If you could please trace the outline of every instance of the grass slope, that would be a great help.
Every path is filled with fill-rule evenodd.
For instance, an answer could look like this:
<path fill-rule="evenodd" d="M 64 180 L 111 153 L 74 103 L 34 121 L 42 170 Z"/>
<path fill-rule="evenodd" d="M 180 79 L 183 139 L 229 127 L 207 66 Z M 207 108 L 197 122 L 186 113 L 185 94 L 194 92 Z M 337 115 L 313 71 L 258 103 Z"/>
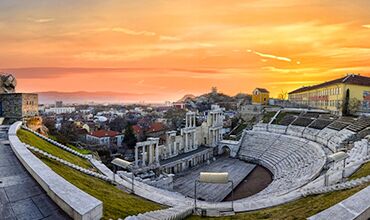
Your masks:
<path fill-rule="evenodd" d="M 71 144 L 66 144 L 66 146 L 67 146 L 78 152 L 82 154 L 90 154 L 93 153 L 89 150 L 85 149 L 81 149 Z M 49 134 L 48 137 L 53 140 L 60 142 L 57 137 Z"/>
<path fill-rule="evenodd" d="M 139 213 L 165 208 L 160 205 L 122 191 L 114 186 L 102 180 L 90 176 L 68 167 L 56 161 L 50 159 L 40 154 L 36 153 L 34 154 L 39 158 L 55 172 L 74 185 L 89 194 L 103 202 L 103 219 L 113 219 L 124 218 L 130 215 L 135 215 Z M 73 154 L 64 151 L 56 147 L 27 131 L 23 130 L 19 130 L 17 134 L 21 141 L 30 145 L 39 147 L 41 149 L 60 157 L 64 159 L 68 158 L 70 162 L 78 162 L 82 163 L 79 159 L 84 160 L 81 158 L 69 157 Z M 87 161 L 83 161 L 88 163 Z"/>
<path fill-rule="evenodd" d="M 370 162 L 364 164 L 352 175 L 351 175 L 349 179 L 352 180 L 356 179 L 370 175 Z"/>
<path fill-rule="evenodd" d="M 25 143 L 38 148 L 55 156 L 61 157 L 60 158 L 80 166 L 84 168 L 93 168 L 93 167 L 90 162 L 84 159 L 70 153 L 46 141 L 38 137 L 30 132 L 23 129 L 19 129 L 21 130 L 18 130 L 17 135 L 21 141 Z"/>

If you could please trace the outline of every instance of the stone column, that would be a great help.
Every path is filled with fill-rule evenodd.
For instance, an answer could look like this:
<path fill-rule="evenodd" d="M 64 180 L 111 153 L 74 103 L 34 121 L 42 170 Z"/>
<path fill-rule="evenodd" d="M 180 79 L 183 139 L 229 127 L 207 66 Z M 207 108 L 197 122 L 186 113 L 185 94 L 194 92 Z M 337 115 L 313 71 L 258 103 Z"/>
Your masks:
<path fill-rule="evenodd" d="M 185 152 L 189 151 L 188 150 L 188 133 L 185 133 Z"/>
<path fill-rule="evenodd" d="M 169 154 L 171 157 L 173 152 L 172 151 L 173 142 L 172 139 L 172 135 L 171 137 L 170 135 L 169 140 L 168 146 L 169 150 Z"/>
<path fill-rule="evenodd" d="M 143 161 L 142 165 L 145 166 L 146 166 L 146 158 L 147 154 L 146 151 L 146 147 L 144 144 L 143 148 L 143 152 L 142 156 L 143 154 L 142 158 L 143 157 L 142 161 Z"/>
<path fill-rule="evenodd" d="M 193 120 L 193 126 L 196 127 L 196 117 L 194 113 Z"/>
<path fill-rule="evenodd" d="M 135 167 L 138 167 L 138 147 L 136 144 L 135 149 Z"/>
<path fill-rule="evenodd" d="M 197 143 L 196 145 L 197 141 L 196 136 L 196 131 L 194 131 L 193 139 L 194 141 L 193 142 L 193 146 L 195 150 L 197 147 Z"/>
<path fill-rule="evenodd" d="M 149 148 L 149 165 L 153 163 L 153 143 L 150 143 Z"/>
<path fill-rule="evenodd" d="M 155 145 L 155 160 L 158 165 L 159 163 L 159 146 L 158 141 Z"/>

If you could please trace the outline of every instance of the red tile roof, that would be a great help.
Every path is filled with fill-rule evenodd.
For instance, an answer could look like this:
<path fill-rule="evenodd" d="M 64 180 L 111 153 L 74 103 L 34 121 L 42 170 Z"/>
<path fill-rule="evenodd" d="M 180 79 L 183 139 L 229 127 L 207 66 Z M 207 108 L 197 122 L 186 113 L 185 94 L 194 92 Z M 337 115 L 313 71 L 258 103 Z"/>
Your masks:
<path fill-rule="evenodd" d="M 99 138 L 106 137 L 115 137 L 119 135 L 120 133 L 115 131 L 99 130 L 97 131 L 91 132 L 90 136 L 91 135 Z"/>
<path fill-rule="evenodd" d="M 132 128 L 135 134 L 139 134 L 144 130 L 138 125 L 133 125 Z"/>
<path fill-rule="evenodd" d="M 370 77 L 368 77 L 352 74 L 350 74 L 346 76 L 341 78 L 330 81 L 316 85 L 312 86 L 302 87 L 293 91 L 289 92 L 289 94 L 291 94 L 303 92 L 321 88 L 336 84 L 341 84 L 339 83 L 366 86 L 370 86 Z"/>
<path fill-rule="evenodd" d="M 149 128 L 148 131 L 149 132 L 153 132 L 162 131 L 167 129 L 165 125 L 163 123 L 155 122 L 156 123 L 152 123 Z"/>

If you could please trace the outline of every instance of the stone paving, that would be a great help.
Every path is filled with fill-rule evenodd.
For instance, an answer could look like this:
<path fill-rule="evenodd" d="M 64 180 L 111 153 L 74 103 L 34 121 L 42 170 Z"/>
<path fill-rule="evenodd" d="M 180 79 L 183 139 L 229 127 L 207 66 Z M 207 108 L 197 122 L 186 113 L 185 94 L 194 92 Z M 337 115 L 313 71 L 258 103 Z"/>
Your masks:
<path fill-rule="evenodd" d="M 26 219 L 29 220 L 44 219 L 53 220 L 66 219 L 70 219 L 47 195 L 46 193 L 30 175 L 18 160 L 14 154 L 9 144 L 8 145 L 3 137 L 7 135 L 1 135 L 0 146 L 0 220 Z M 0 133 L 4 134 L 5 130 Z"/>

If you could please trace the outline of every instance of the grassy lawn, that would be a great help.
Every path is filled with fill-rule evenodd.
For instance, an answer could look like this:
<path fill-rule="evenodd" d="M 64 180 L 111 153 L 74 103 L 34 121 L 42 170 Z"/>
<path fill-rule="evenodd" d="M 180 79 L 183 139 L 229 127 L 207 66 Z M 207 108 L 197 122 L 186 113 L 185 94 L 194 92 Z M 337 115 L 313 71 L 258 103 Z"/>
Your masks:
<path fill-rule="evenodd" d="M 120 190 L 114 186 L 106 182 L 96 178 L 92 177 L 70 168 L 50 159 L 43 156 L 39 154 L 36 154 L 39 158 L 55 172 L 74 185 L 89 194 L 103 202 L 103 219 L 113 219 L 124 218 L 130 215 L 135 215 L 139 213 L 160 209 L 165 207 L 152 202 L 130 194 L 124 192 Z"/>
<path fill-rule="evenodd" d="M 80 153 L 85 155 L 90 154 L 91 154 L 93 153 L 89 150 L 85 149 L 81 149 L 71 144 L 67 144 L 65 145 Z"/>
<path fill-rule="evenodd" d="M 351 176 L 348 178 L 351 180 L 363 177 L 370 175 L 370 162 L 367 163 L 363 165 Z"/>
<path fill-rule="evenodd" d="M 316 195 L 307 197 L 282 205 L 271 208 L 256 211 L 237 214 L 235 216 L 216 218 L 208 218 L 197 216 L 192 216 L 188 218 L 192 220 L 201 219 L 215 219 L 219 220 L 228 219 L 244 219 L 242 220 L 267 219 L 282 220 L 305 219 L 326 209 L 347 198 L 366 187 L 367 186 L 363 185 L 352 189 L 334 192 L 329 193 L 320 195 Z"/>
<path fill-rule="evenodd" d="M 94 168 L 89 161 L 72 154 L 38 137 L 30 132 L 23 129 L 20 129 L 17 133 L 17 135 L 21 141 L 25 143 L 38 148 L 55 156 L 60 157 L 60 158 L 80 166 L 84 168 Z"/>
<path fill-rule="evenodd" d="M 266 112 L 263 116 L 263 123 L 269 123 L 272 118 L 276 113 L 277 112 Z"/>
<path fill-rule="evenodd" d="M 82 154 L 91 154 L 93 153 L 89 150 L 85 149 L 81 149 L 71 144 L 66 144 L 66 146 L 67 146 L 78 152 Z M 48 135 L 49 138 L 51 139 L 59 142 L 58 138 L 52 135 Z"/>

